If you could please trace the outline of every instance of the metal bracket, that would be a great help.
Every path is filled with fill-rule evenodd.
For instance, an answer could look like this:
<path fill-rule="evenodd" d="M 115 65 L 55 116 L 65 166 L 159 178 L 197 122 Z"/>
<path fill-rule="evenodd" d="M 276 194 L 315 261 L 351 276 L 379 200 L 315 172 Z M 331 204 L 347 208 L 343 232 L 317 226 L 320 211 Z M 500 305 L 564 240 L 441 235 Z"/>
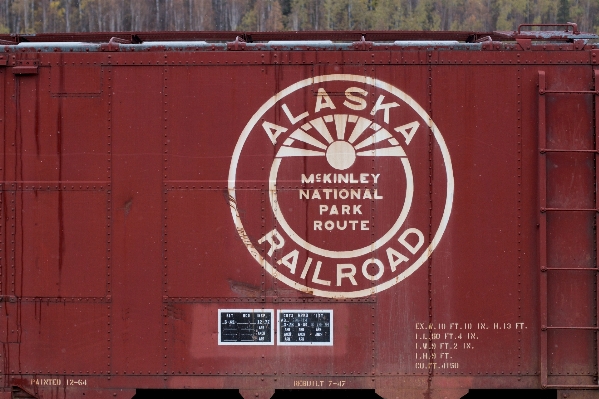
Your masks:
<path fill-rule="evenodd" d="M 39 60 L 24 59 L 26 60 L 17 60 L 15 64 L 12 69 L 13 74 L 18 75 L 27 75 L 38 74 Z"/>
<path fill-rule="evenodd" d="M 516 42 L 520 45 L 521 49 L 525 51 L 530 51 L 532 48 L 532 40 L 530 39 L 515 38 Z"/>
<path fill-rule="evenodd" d="M 19 314 L 20 310 L 17 302 L 11 300 L 9 301 L 5 301 L 0 304 L 0 309 L 1 313 L 0 317 L 2 325 L 0 329 L 0 342 L 5 343 L 20 343 L 20 335 Z"/>
<path fill-rule="evenodd" d="M 482 42 L 482 46 L 481 49 L 484 50 L 500 50 L 502 46 L 502 43 L 498 42 L 493 42 L 492 40 L 490 41 L 486 41 Z"/>
<path fill-rule="evenodd" d="M 565 27 L 565 32 L 569 32 L 570 28 L 572 28 L 572 33 L 576 35 L 580 34 L 580 31 L 579 31 L 576 23 L 568 22 L 564 24 L 520 24 L 517 29 L 517 33 L 520 34 L 522 33 L 521 27 Z"/>
<path fill-rule="evenodd" d="M 100 45 L 101 51 L 119 51 L 120 47 L 120 44 L 132 44 L 133 42 L 132 40 L 128 40 L 116 37 L 112 37 L 107 44 L 105 43 Z"/>
<path fill-rule="evenodd" d="M 31 387 L 25 387 L 26 382 L 23 380 L 11 380 L 12 390 L 12 396 L 10 397 L 17 398 L 35 398 L 37 397 L 34 390 L 31 389 Z"/>
<path fill-rule="evenodd" d="M 231 42 L 227 42 L 227 50 L 231 50 L 236 51 L 245 50 L 246 46 L 246 42 L 239 36 L 236 36 L 236 37 L 235 41 Z"/>
<path fill-rule="evenodd" d="M 373 43 L 372 41 L 366 41 L 365 36 L 362 36 L 360 41 L 354 42 L 353 43 L 353 48 L 356 50 L 361 50 L 363 51 L 372 49 Z"/>

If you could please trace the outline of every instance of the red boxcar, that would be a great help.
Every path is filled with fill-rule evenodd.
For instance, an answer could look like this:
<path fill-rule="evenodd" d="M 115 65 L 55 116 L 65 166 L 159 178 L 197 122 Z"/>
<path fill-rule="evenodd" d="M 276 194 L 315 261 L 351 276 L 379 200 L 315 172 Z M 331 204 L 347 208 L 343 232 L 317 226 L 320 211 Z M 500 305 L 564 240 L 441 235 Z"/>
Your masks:
<path fill-rule="evenodd" d="M 0 74 L 2 169 L 0 220 L 2 397 L 70 398 L 75 397 L 133 397 L 136 389 L 211 388 L 239 389 L 244 398 L 270 397 L 276 389 L 373 389 L 384 398 L 457 398 L 476 388 L 550 388 L 574 397 L 597 397 L 597 249 L 598 53 L 591 34 L 580 33 L 573 23 L 544 32 L 524 26 L 515 32 L 397 32 L 56 34 L 1 37 Z"/>

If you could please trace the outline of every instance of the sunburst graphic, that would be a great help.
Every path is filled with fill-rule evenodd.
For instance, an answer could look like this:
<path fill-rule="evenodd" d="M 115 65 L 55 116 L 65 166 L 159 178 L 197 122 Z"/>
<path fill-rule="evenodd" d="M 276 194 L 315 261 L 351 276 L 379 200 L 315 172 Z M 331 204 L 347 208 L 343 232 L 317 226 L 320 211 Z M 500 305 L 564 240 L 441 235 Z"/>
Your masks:
<path fill-rule="evenodd" d="M 338 170 L 344 170 L 349 168 L 355 163 L 357 156 L 384 157 L 406 157 L 404 150 L 390 132 L 376 123 L 365 118 L 354 115 L 336 114 L 313 119 L 296 130 L 286 139 L 276 155 L 277 158 L 314 156 L 325 156 L 330 166 Z M 315 149 L 298 148 L 292 146 L 296 140 L 305 143 Z M 386 147 L 368 148 L 386 140 L 390 146 Z M 335 133 L 334 139 L 327 125 L 334 123 Z M 351 133 L 347 139 L 345 133 L 351 129 Z M 405 126 L 401 128 L 417 128 L 417 126 Z M 360 141 L 364 136 L 368 136 Z"/>

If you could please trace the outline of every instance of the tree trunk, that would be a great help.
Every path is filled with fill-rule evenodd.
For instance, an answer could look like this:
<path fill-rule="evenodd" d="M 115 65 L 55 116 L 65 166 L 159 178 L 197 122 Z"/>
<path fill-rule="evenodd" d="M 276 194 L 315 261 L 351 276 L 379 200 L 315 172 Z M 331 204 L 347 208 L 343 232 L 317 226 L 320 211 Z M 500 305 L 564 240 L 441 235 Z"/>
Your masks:
<path fill-rule="evenodd" d="M 71 30 L 70 16 L 71 6 L 71 0 L 65 0 L 65 26 L 66 32 L 70 32 Z"/>

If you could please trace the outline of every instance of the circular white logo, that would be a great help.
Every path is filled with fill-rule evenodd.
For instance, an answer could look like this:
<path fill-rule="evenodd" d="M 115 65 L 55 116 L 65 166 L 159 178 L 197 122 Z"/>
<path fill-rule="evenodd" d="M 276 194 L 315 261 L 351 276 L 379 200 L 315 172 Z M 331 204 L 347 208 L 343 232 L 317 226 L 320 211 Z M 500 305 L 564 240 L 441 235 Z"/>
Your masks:
<path fill-rule="evenodd" d="M 244 129 L 235 148 L 230 168 L 228 185 L 232 216 L 239 235 L 251 254 L 267 272 L 291 287 L 318 296 L 337 298 L 355 298 L 374 294 L 395 285 L 409 276 L 429 258 L 442 237 L 451 213 L 454 183 L 450 157 L 441 133 L 424 109 L 410 96 L 388 83 L 360 75 L 336 74 L 318 76 L 297 82 L 273 96 L 254 114 Z"/>

